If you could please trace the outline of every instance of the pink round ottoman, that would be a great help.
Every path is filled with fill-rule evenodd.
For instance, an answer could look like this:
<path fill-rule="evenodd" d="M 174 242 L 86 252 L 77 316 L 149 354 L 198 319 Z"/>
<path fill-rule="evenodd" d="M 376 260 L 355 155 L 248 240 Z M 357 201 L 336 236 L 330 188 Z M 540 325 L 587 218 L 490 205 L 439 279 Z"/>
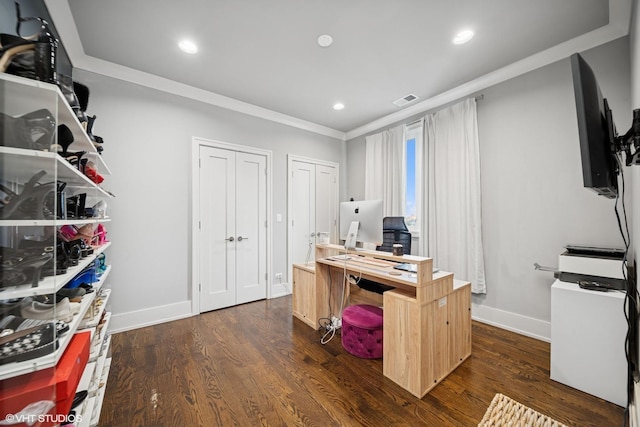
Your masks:
<path fill-rule="evenodd" d="M 346 351 L 358 357 L 370 359 L 382 358 L 383 352 L 383 312 L 382 308 L 369 305 L 364 304 L 348 306 L 343 310 L 342 319 L 342 344 Z"/>

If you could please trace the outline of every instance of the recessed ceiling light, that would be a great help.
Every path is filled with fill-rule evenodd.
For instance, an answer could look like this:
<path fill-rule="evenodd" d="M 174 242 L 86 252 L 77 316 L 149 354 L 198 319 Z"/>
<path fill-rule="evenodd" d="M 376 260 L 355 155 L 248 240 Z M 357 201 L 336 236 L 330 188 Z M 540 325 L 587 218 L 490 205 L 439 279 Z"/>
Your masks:
<path fill-rule="evenodd" d="M 339 103 L 334 104 L 333 107 L 334 110 L 341 110 L 345 108 L 344 104 L 337 102 Z"/>
<path fill-rule="evenodd" d="M 318 37 L 317 42 L 321 47 L 330 47 L 333 41 L 332 37 L 329 35 L 322 35 Z"/>
<path fill-rule="evenodd" d="M 463 44 L 467 42 L 473 38 L 474 34 L 474 32 L 470 30 L 465 30 L 460 32 L 454 37 L 453 42 L 455 44 L 460 45 L 458 44 Z"/>
<path fill-rule="evenodd" d="M 180 49 L 186 53 L 193 54 L 197 53 L 198 51 L 198 47 L 191 41 L 187 40 L 183 40 L 178 43 Z"/>

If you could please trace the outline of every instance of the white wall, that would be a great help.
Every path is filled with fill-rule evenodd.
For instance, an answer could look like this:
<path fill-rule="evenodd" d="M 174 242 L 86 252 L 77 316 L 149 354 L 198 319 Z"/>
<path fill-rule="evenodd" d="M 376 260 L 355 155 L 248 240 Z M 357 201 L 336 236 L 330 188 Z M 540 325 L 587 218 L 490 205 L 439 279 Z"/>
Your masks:
<path fill-rule="evenodd" d="M 548 339 L 550 315 L 550 286 L 554 279 L 552 274 L 534 271 L 534 262 L 550 266 L 558 266 L 558 255 L 567 243 L 624 247 L 614 213 L 614 201 L 606 199 L 583 187 L 574 96 L 568 58 L 488 89 L 478 109 L 478 118 L 481 148 L 483 207 L 483 231 L 488 295 L 473 297 L 477 314 L 499 323 L 515 321 L 520 322 L 516 329 L 531 328 L 528 332 Z M 608 99 L 619 127 L 627 127 L 630 122 L 628 39 L 623 38 L 582 54 L 596 75 L 603 93 Z M 526 317 L 517 319 L 488 309 L 496 309 Z"/>
<path fill-rule="evenodd" d="M 550 287 L 554 279 L 552 274 L 534 271 L 533 262 L 557 267 L 557 257 L 566 244 L 573 243 L 612 246 L 622 246 L 613 209 L 613 202 L 583 188 L 575 107 L 569 59 L 565 59 L 484 90 L 484 99 L 478 102 L 478 114 L 481 164 L 483 233 L 487 287 L 487 295 L 473 297 L 473 314 L 475 318 L 547 340 L 550 335 Z M 603 92 L 609 101 L 619 128 L 627 129 L 631 121 L 629 91 L 629 51 L 628 38 L 623 38 L 583 53 L 595 72 Z M 348 196 L 364 194 L 363 159 L 364 155 L 364 136 L 347 142 Z"/>
<path fill-rule="evenodd" d="M 280 213 L 284 221 L 273 224 L 273 268 L 270 273 L 271 279 L 281 271 L 287 279 L 286 256 L 286 199 L 286 155 L 291 154 L 339 163 L 344 169 L 344 142 L 338 140 L 260 119 L 81 70 L 75 70 L 74 79 L 87 85 L 91 90 L 88 113 L 98 115 L 93 132 L 105 139 L 103 156 L 113 173 L 102 185 L 117 196 L 109 202 L 109 212 L 113 219 L 107 226 L 108 238 L 114 243 L 107 254 L 114 267 L 109 280 L 113 289 L 111 303 L 115 331 L 190 315 L 191 265 L 190 249 L 191 199 L 191 145 L 193 136 L 271 150 L 273 162 L 273 219 Z"/>

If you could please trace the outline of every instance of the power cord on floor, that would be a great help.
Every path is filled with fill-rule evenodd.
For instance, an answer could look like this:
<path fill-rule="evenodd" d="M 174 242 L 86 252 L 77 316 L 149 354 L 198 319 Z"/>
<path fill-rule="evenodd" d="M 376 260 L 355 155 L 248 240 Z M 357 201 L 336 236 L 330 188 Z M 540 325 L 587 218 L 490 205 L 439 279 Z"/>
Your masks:
<path fill-rule="evenodd" d="M 326 344 L 333 339 L 336 334 L 336 332 L 339 328 L 333 319 L 321 318 L 319 321 L 320 326 L 322 331 L 324 331 L 320 341 L 322 345 Z"/>
<path fill-rule="evenodd" d="M 324 331 L 320 341 L 322 345 L 326 344 L 333 339 L 337 332 L 342 326 L 341 316 L 336 316 L 333 311 L 331 304 L 331 291 L 333 287 L 332 282 L 332 273 L 329 271 L 328 279 L 329 283 L 328 301 L 329 313 L 330 318 L 320 318 L 318 322 L 321 331 Z M 345 295 L 347 287 L 347 282 L 349 282 L 351 277 L 347 275 L 347 255 L 344 259 L 342 284 L 342 288 L 340 306 L 337 312 L 341 315 L 343 307 L 344 307 L 348 299 Z"/>

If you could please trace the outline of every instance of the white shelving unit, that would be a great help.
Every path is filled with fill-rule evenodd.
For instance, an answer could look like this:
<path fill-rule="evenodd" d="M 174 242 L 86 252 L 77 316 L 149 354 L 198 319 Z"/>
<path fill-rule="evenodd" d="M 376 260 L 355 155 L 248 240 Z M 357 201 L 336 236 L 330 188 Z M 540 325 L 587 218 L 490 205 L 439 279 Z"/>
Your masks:
<path fill-rule="evenodd" d="M 2 381 L 28 374 L 35 375 L 48 368 L 55 368 L 76 332 L 91 330 L 92 340 L 90 345 L 91 359 L 84 368 L 77 391 L 90 390 L 89 394 L 81 406 L 82 421 L 79 425 L 96 425 L 99 418 L 104 390 L 110 367 L 109 349 L 110 338 L 107 332 L 110 314 L 105 311 L 111 291 L 104 287 L 112 267 L 108 265 L 106 270 L 93 285 L 94 291 L 85 295 L 82 299 L 80 310 L 69 324 L 69 331 L 57 337 L 57 349 L 53 353 L 34 359 L 0 365 L 0 393 L 2 393 Z M 82 151 L 93 162 L 100 175 L 111 175 L 110 171 L 60 90 L 57 86 L 0 72 L 0 112 L 10 117 L 17 118 L 34 111 L 46 108 L 56 120 L 56 128 L 63 124 L 71 130 L 74 140 L 68 151 Z M 69 195 L 85 193 L 88 201 L 106 200 L 114 195 L 95 183 L 57 153 L 53 146 L 50 152 L 12 147 L 11 132 L 0 134 L 0 183 L 20 195 L 25 183 L 38 172 L 46 171 L 38 183 L 65 182 L 65 192 Z M 111 218 L 30 219 L 14 214 L 10 219 L 0 219 L 0 246 L 15 248 L 23 235 L 56 235 L 56 230 L 65 225 L 80 227 L 87 224 L 103 224 L 111 222 Z M 35 287 L 30 283 L 0 288 L 0 300 L 13 300 L 44 295 L 52 296 L 71 281 L 110 247 L 111 242 L 94 248 L 94 253 L 78 261 L 78 265 L 68 268 L 66 273 L 43 277 Z M 57 143 L 57 131 L 52 132 L 53 144 Z"/>

